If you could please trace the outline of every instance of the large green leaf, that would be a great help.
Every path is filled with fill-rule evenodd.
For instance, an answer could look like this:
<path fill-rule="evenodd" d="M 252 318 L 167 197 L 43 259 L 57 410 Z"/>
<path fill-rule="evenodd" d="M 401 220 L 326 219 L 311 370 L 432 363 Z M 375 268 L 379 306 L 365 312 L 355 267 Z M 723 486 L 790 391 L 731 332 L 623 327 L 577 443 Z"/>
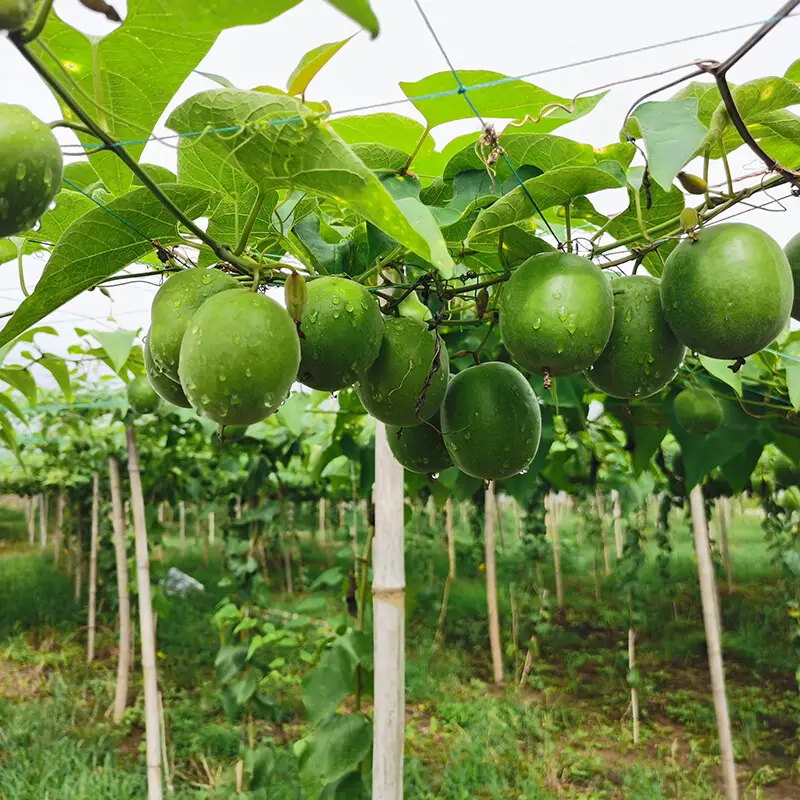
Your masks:
<path fill-rule="evenodd" d="M 328 124 L 291 97 L 226 89 L 214 89 L 195 95 L 176 109 L 168 120 L 168 125 L 178 132 L 238 125 L 245 129 L 236 136 L 205 136 L 204 145 L 224 161 L 235 165 L 264 190 L 275 188 L 304 190 L 341 202 L 432 264 L 447 278 L 452 274 L 453 264 L 437 229 L 418 232 L 377 178 Z"/>
<path fill-rule="evenodd" d="M 26 398 L 31 405 L 36 405 L 37 399 L 37 389 L 35 380 L 29 370 L 19 366 L 11 366 L 0 368 L 0 380 L 21 392 Z"/>
<path fill-rule="evenodd" d="M 491 206 L 481 212 L 469 232 L 469 240 L 481 238 L 535 215 L 536 211 L 528 195 L 532 196 L 541 212 L 556 205 L 564 205 L 581 196 L 605 189 L 618 188 L 623 185 L 618 177 L 603 169 L 593 166 L 581 166 L 556 169 L 524 182 L 524 187 L 518 187 L 504 196 Z"/>
<path fill-rule="evenodd" d="M 599 94 L 577 99 L 572 112 L 556 106 L 571 107 L 572 100 L 555 95 L 528 82 L 486 70 L 459 70 L 459 76 L 473 105 L 484 118 L 522 119 L 527 116 L 537 118 L 549 105 L 554 107 L 537 123 L 527 122 L 524 132 L 546 133 L 583 116 L 593 109 L 605 94 Z M 459 92 L 459 86 L 452 72 L 447 71 L 434 74 L 416 82 L 400 82 L 401 89 L 427 121 L 429 128 L 451 121 L 475 118 L 475 111 Z"/>
<path fill-rule="evenodd" d="M 330 783 L 355 770 L 363 759 L 369 754 L 372 743 L 372 726 L 363 715 L 355 713 L 344 716 L 335 716 L 325 722 L 314 731 L 311 741 L 302 753 L 300 759 L 300 771 L 308 779 L 317 781 L 322 785 Z"/>
<path fill-rule="evenodd" d="M 401 115 L 392 113 L 378 113 L 360 116 L 345 116 L 332 119 L 329 124 L 347 144 L 374 142 L 384 144 L 410 154 L 425 131 L 424 126 L 417 121 Z M 424 155 L 434 150 L 434 141 L 428 136 L 420 147 L 419 155 Z"/>
<path fill-rule="evenodd" d="M 298 4 L 301 0 L 251 0 L 247 2 L 231 2 L 227 0 L 130 0 L 125 22 L 102 40 L 93 39 L 67 25 L 52 13 L 40 38 L 63 64 L 65 71 L 84 97 L 88 96 L 102 106 L 100 119 L 112 135 L 121 141 L 138 141 L 147 139 L 170 101 L 192 71 L 202 61 L 222 30 L 233 26 L 265 23 Z M 131 184 L 132 175 L 114 153 L 95 151 L 90 156 L 94 168 L 109 190 L 117 195 L 127 191 Z M 138 160 L 144 147 L 144 143 L 128 145 L 129 153 Z M 49 68 L 53 65 L 40 48 L 33 50 Z M 96 145 L 96 140 L 90 137 L 81 137 L 87 144 Z M 91 110 L 90 102 L 83 98 L 83 104 Z"/>
<path fill-rule="evenodd" d="M 732 388 L 741 398 L 742 392 L 742 370 L 738 369 L 734 373 L 730 368 L 732 363 L 730 359 L 724 360 L 714 359 L 704 355 L 698 355 L 698 358 L 705 369 L 712 375 Z"/>
<path fill-rule="evenodd" d="M 327 2 L 352 19 L 369 32 L 374 39 L 379 33 L 379 22 L 368 1 L 369 0 L 327 0 Z"/>
<path fill-rule="evenodd" d="M 289 94 L 296 95 L 304 94 L 311 81 L 319 72 L 353 37 L 351 36 L 343 40 L 318 46 L 305 54 L 291 74 L 287 82 L 287 90 Z"/>
<path fill-rule="evenodd" d="M 126 362 L 132 350 L 134 341 L 139 331 L 131 330 L 101 331 L 96 330 L 88 331 L 101 345 L 118 374 Z"/>
<path fill-rule="evenodd" d="M 543 172 L 560 167 L 590 165 L 596 163 L 592 146 L 578 143 L 566 138 L 544 134 L 512 134 L 502 136 L 499 141 L 510 161 L 516 169 L 526 166 L 532 166 Z M 486 170 L 486 166 L 480 156 L 480 148 L 471 142 L 449 159 L 442 176 L 446 180 L 452 179 L 458 173 L 470 170 Z M 511 168 L 501 158 L 494 167 L 497 179 L 502 181 L 512 176 Z"/>
<path fill-rule="evenodd" d="M 638 122 L 646 146 L 650 173 L 653 178 L 665 191 L 669 190 L 677 174 L 691 157 L 705 137 L 709 130 L 698 119 L 698 101 L 695 97 L 661 102 L 646 102 L 637 107 L 633 115 Z"/>
<path fill-rule="evenodd" d="M 85 290 L 116 273 L 127 265 L 154 250 L 152 239 L 165 246 L 180 242 L 177 221 L 147 189 L 141 188 L 113 201 L 105 208 L 97 208 L 83 215 L 66 230 L 55 248 L 33 293 L 22 302 L 0 333 L 1 346 Z M 166 185 L 161 189 L 187 216 L 194 219 L 202 215 L 208 204 L 209 192 L 188 186 Z"/>

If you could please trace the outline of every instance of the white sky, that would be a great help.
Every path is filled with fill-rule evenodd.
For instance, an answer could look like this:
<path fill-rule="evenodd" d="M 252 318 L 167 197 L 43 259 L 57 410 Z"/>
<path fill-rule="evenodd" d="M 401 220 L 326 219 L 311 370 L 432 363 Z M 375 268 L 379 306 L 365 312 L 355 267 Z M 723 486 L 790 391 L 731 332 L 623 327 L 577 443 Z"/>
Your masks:
<path fill-rule="evenodd" d="M 423 0 L 423 5 L 457 69 L 488 69 L 515 75 L 766 18 L 780 5 L 779 0 L 670 0 L 666 2 L 618 0 L 573 0 L 545 3 L 528 0 Z M 334 111 L 403 97 L 397 82 L 418 79 L 447 67 L 411 0 L 372 0 L 383 30 L 374 42 L 363 33 L 345 47 L 313 82 L 307 99 L 329 101 Z M 357 27 L 322 0 L 307 0 L 267 25 L 234 29 L 224 32 L 198 69 L 221 74 L 243 88 L 264 84 L 282 86 L 301 56 L 316 45 L 345 38 Z M 723 59 L 755 29 L 750 29 L 558 72 L 530 80 L 565 97 L 622 78 L 643 74 L 701 58 Z M 41 344 L 59 353 L 76 340 L 74 325 L 92 328 L 148 328 L 149 305 L 156 286 L 135 284 L 111 290 L 113 303 L 96 292 L 81 295 L 44 321 L 61 332 L 57 345 L 49 336 Z M 636 97 L 666 81 L 663 77 L 615 88 L 590 115 L 555 132 L 599 147 L 617 140 L 621 119 Z M 62 116 L 51 94 L 8 42 L 0 40 L 0 102 L 24 104 L 46 122 Z M 733 83 L 783 73 L 799 55 L 800 16 L 785 21 L 731 72 Z M 798 229 L 797 207 L 790 198 L 787 213 L 753 212 L 744 217 L 784 244 Z M 86 33 L 105 34 L 115 27 L 74 0 L 54 0 L 60 17 Z M 0 274 L 0 312 L 14 309 L 22 299 L 14 263 L 7 263 Z M 437 128 L 433 133 L 439 147 L 454 136 L 477 129 L 477 122 L 464 121 Z M 142 159 L 174 168 L 175 151 L 158 143 L 149 144 Z M 744 149 L 731 158 L 735 175 L 760 168 L 759 163 Z M 170 107 L 211 84 L 195 74 L 187 80 Z M 621 191 L 595 202 L 604 212 L 622 211 L 627 203 Z M 26 278 L 30 288 L 42 270 L 44 256 L 26 260 Z M 416 117 L 411 104 L 389 109 Z M 127 5 L 123 0 L 109 0 L 123 16 Z M 76 141 L 68 132 L 58 132 L 65 143 Z"/>

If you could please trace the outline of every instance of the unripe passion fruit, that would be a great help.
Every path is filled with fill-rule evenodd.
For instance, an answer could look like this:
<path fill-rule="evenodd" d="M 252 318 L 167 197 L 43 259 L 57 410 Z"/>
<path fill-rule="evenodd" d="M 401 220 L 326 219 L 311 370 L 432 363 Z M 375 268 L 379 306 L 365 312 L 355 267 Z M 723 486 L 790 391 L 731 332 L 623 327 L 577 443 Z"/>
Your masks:
<path fill-rule="evenodd" d="M 152 356 L 158 368 L 175 382 L 179 380 L 178 369 L 181 344 L 188 325 L 193 316 L 206 300 L 220 292 L 240 288 L 238 282 L 229 275 L 215 269 L 191 268 L 174 274 L 160 287 L 154 298 L 151 310 L 151 325 L 149 340 Z M 236 321 L 230 318 L 220 330 L 228 330 Z"/>
<path fill-rule="evenodd" d="M 62 178 L 63 160 L 59 144 L 49 127 L 34 116 L 28 109 L 21 106 L 2 104 L 0 108 L 0 238 L 15 235 L 33 227 L 52 202 L 60 188 Z"/>
<path fill-rule="evenodd" d="M 183 338 L 179 366 L 180 382 L 189 400 L 198 411 L 221 425 L 247 425 L 257 422 L 275 412 L 286 397 L 297 374 L 300 356 L 300 348 L 295 326 L 288 314 L 279 304 L 267 296 L 240 289 L 235 291 L 219 293 L 208 299 L 194 315 Z"/>
<path fill-rule="evenodd" d="M 784 250 L 792 272 L 794 286 L 793 303 L 791 315 L 795 320 L 800 320 L 800 234 L 797 234 L 789 241 Z"/>
<path fill-rule="evenodd" d="M 146 414 L 156 411 L 160 403 L 159 397 L 154 390 L 146 376 L 138 376 L 131 381 L 127 386 L 127 395 L 128 401 L 133 411 L 139 414 Z"/>
<path fill-rule="evenodd" d="M 445 445 L 441 431 L 440 415 L 436 414 L 432 419 L 414 427 L 402 428 L 395 426 L 387 426 L 386 431 L 389 446 L 396 460 L 406 469 L 412 472 L 423 474 L 434 474 L 454 465 Z"/>
<path fill-rule="evenodd" d="M 773 470 L 777 485 L 783 487 L 787 487 L 797 485 L 800 480 L 800 467 L 790 459 L 781 453 L 775 460 L 773 464 Z"/>
<path fill-rule="evenodd" d="M 666 323 L 661 306 L 659 281 L 649 276 L 632 276 L 613 280 L 611 284 L 614 298 L 614 321 L 611 336 L 603 352 L 586 374 L 591 384 L 612 397 L 628 399 L 650 396 L 670 383 L 675 376 L 685 353 L 685 348 Z"/>
<path fill-rule="evenodd" d="M 535 256 L 520 265 L 506 284 L 501 302 L 500 331 L 504 343 L 514 360 L 525 369 L 538 374 L 567 375 L 587 368 L 597 359 L 608 341 L 613 323 L 613 301 L 610 283 L 602 271 L 586 259 L 568 254 L 553 252 Z"/>
<path fill-rule="evenodd" d="M 34 0 L 0 0 L 0 31 L 15 31 L 23 28 L 28 20 L 32 17 L 34 8 Z"/>
<path fill-rule="evenodd" d="M 680 340 L 692 350 L 717 359 L 739 359 L 758 351 L 771 343 L 787 324 L 793 301 L 792 273 L 786 257 L 777 242 L 760 229 L 742 223 L 728 223 L 702 229 L 697 232 L 695 241 L 685 240 L 667 257 L 661 284 L 662 307 L 669 325 Z"/>
<path fill-rule="evenodd" d="M 190 408 L 191 406 L 179 382 L 174 381 L 159 369 L 154 362 L 150 349 L 148 336 L 143 346 L 144 365 L 147 377 L 156 393 L 164 400 L 179 407 Z"/>
<path fill-rule="evenodd" d="M 337 390 L 353 384 L 360 373 L 368 369 L 378 356 L 383 335 L 383 321 L 378 305 L 365 287 L 348 279 L 336 277 L 322 277 L 309 282 L 307 289 L 307 305 L 301 321 L 301 362 L 298 379 L 311 388 L 329 391 Z"/>
<path fill-rule="evenodd" d="M 384 334 L 378 356 L 369 368 L 361 374 L 356 388 L 359 398 L 370 415 L 387 424 L 405 427 L 414 426 L 431 417 L 440 407 L 449 380 L 449 356 L 442 340 L 422 322 L 412 318 L 387 318 L 384 324 Z M 418 412 L 417 405 L 424 391 L 424 402 Z"/>
<path fill-rule="evenodd" d="M 446 393 L 441 412 L 442 428 L 445 444 L 455 465 L 469 475 L 486 480 L 494 480 L 507 478 L 524 470 L 536 455 L 541 435 L 541 415 L 537 397 L 525 377 L 513 365 L 497 362 L 491 362 L 469 368 L 453 377 Z"/>
<path fill-rule="evenodd" d="M 678 422 L 684 429 L 691 433 L 704 435 L 712 432 L 718 428 L 722 421 L 723 417 L 722 407 L 714 395 L 707 390 L 693 389 L 684 389 L 675 397 L 674 404 L 675 415 Z"/>

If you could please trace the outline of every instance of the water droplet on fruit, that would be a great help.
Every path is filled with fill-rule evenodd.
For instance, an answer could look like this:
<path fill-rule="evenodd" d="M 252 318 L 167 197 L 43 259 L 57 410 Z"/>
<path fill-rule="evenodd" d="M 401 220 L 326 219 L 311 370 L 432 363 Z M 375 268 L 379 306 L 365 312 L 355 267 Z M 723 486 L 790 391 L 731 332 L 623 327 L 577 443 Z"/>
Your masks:
<path fill-rule="evenodd" d="M 552 293 L 552 298 L 555 300 L 560 300 L 562 295 L 560 291 L 557 290 Z"/>
<path fill-rule="evenodd" d="M 206 273 L 202 275 L 201 280 L 202 283 L 207 285 L 211 283 L 212 279 L 211 275 Z"/>
<path fill-rule="evenodd" d="M 334 319 L 338 319 L 340 316 L 340 315 L 339 311 L 335 310 L 334 310 L 332 314 L 332 315 Z"/>
<path fill-rule="evenodd" d="M 354 309 L 353 305 L 349 302 L 348 301 L 345 305 L 345 311 L 353 313 Z"/>
<path fill-rule="evenodd" d="M 562 305 L 563 306 L 560 306 L 557 313 L 558 315 L 559 320 L 563 322 L 567 317 L 567 312 L 566 307 Z"/>
<path fill-rule="evenodd" d="M 202 395 L 200 399 L 201 404 L 204 405 L 208 404 L 210 402 L 210 398 L 206 395 Z"/>
<path fill-rule="evenodd" d="M 24 161 L 20 161 L 17 165 L 16 171 L 15 175 L 17 180 L 20 181 L 24 179 L 26 175 L 27 171 L 27 167 Z"/>
<path fill-rule="evenodd" d="M 538 330 L 540 327 L 542 322 L 541 318 L 538 317 L 533 321 L 532 326 L 534 330 Z"/>
<path fill-rule="evenodd" d="M 654 327 L 652 324 L 648 326 L 648 329 L 650 333 L 654 332 Z"/>
<path fill-rule="evenodd" d="M 559 343 L 559 344 L 557 347 L 557 353 L 561 354 L 562 353 L 563 353 L 565 348 L 563 343 Z"/>
<path fill-rule="evenodd" d="M 575 322 L 574 315 L 570 315 L 569 319 L 566 321 L 565 326 L 567 330 L 571 335 L 574 334 L 577 329 L 577 323 Z"/>
<path fill-rule="evenodd" d="M 465 431 L 464 438 L 467 440 L 471 439 L 471 434 L 468 430 L 466 433 Z"/>
<path fill-rule="evenodd" d="M 334 295 L 331 299 L 331 303 L 334 305 L 339 305 L 341 301 L 339 297 Z"/>
<path fill-rule="evenodd" d="M 626 322 L 631 322 L 632 320 L 632 312 L 630 308 L 626 310 L 625 318 Z"/>

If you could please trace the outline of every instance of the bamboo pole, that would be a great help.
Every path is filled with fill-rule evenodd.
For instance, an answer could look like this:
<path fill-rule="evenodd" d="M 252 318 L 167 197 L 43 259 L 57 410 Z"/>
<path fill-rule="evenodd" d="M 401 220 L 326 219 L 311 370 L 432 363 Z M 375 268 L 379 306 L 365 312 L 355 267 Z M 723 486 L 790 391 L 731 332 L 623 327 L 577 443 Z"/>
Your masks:
<path fill-rule="evenodd" d="M 96 627 L 96 595 L 97 573 L 97 560 L 99 541 L 99 473 L 95 471 L 93 475 L 93 486 L 91 520 L 91 537 L 89 567 L 89 597 L 88 622 L 87 662 L 91 663 L 94 658 Z"/>
<path fill-rule="evenodd" d="M 112 506 L 112 515 L 118 591 L 119 619 L 119 649 L 117 679 L 114 706 L 114 721 L 119 723 L 125 711 L 128 687 L 128 677 L 131 661 L 131 638 L 129 581 L 125 537 L 125 529 L 119 463 L 117 458 L 113 456 L 109 460 L 109 471 Z"/>
<path fill-rule="evenodd" d="M 47 545 L 47 495 L 44 493 L 40 493 L 39 498 L 39 535 L 40 547 L 43 551 Z"/>
<path fill-rule="evenodd" d="M 76 605 L 80 602 L 82 585 L 82 544 L 80 536 L 80 520 L 76 514 L 74 535 L 72 537 L 72 542 L 74 546 L 74 597 Z"/>
<path fill-rule="evenodd" d="M 613 507 L 613 523 L 617 560 L 621 559 L 623 555 L 623 546 L 624 546 L 622 530 L 621 511 L 619 492 L 612 489 L 611 496 Z"/>
<path fill-rule="evenodd" d="M 63 527 L 64 519 L 65 497 L 63 490 L 58 493 L 56 508 L 55 531 L 53 546 L 54 548 L 54 562 L 57 567 L 63 546 Z"/>
<path fill-rule="evenodd" d="M 732 562 L 730 554 L 729 539 L 728 533 L 729 527 L 729 519 L 730 511 L 729 498 L 721 497 L 716 502 L 717 516 L 720 535 L 720 547 L 726 574 L 727 590 L 728 594 L 732 594 L 734 586 L 733 581 Z"/>
<path fill-rule="evenodd" d="M 633 723 L 633 741 L 634 745 L 639 744 L 640 726 L 640 718 L 638 694 L 637 688 L 631 686 L 631 707 Z M 628 632 L 628 662 L 630 671 L 635 670 L 635 631 L 633 627 L 629 627 Z"/>
<path fill-rule="evenodd" d="M 27 498 L 28 500 L 27 506 L 28 542 L 29 546 L 34 546 L 35 539 L 36 516 L 39 499 L 39 495 L 32 495 Z"/>
<path fill-rule="evenodd" d="M 446 617 L 451 587 L 456 578 L 456 565 L 453 522 L 453 515 L 452 500 L 449 496 L 445 503 L 445 524 L 449 569 L 445 582 L 441 608 L 433 643 L 433 650 L 440 646 Z"/>
<path fill-rule="evenodd" d="M 606 522 L 604 511 L 602 494 L 598 486 L 595 492 L 595 500 L 596 510 L 600 525 L 602 547 L 603 551 L 604 571 L 606 576 L 610 576 L 611 572 L 609 551 L 607 539 Z"/>
<path fill-rule="evenodd" d="M 158 696 L 154 630 L 145 511 L 138 455 L 134 428 L 131 424 L 126 427 L 128 454 L 128 470 L 130 483 L 137 567 L 137 577 L 139 608 L 141 659 L 145 702 L 145 720 L 147 767 L 148 800 L 162 800 L 162 785 Z"/>
<path fill-rule="evenodd" d="M 209 545 L 213 547 L 215 543 L 215 511 L 211 510 L 208 515 L 208 537 Z"/>
<path fill-rule="evenodd" d="M 234 511 L 236 520 L 242 520 L 242 502 L 241 495 L 236 495 L 235 500 L 235 504 Z"/>
<path fill-rule="evenodd" d="M 549 530 L 550 535 L 555 578 L 557 607 L 562 610 L 564 606 L 564 596 L 560 557 L 559 526 L 559 512 L 557 506 L 557 502 L 552 492 L 549 492 L 545 499 L 546 517 L 546 530 Z"/>
<path fill-rule="evenodd" d="M 497 598 L 495 552 L 495 539 L 494 535 L 496 515 L 495 506 L 495 491 L 494 482 L 490 481 L 486 486 L 485 493 L 485 566 L 487 605 L 492 663 L 494 682 L 499 685 L 504 682 L 504 677 Z"/>
<path fill-rule="evenodd" d="M 318 507 L 318 529 L 320 540 L 325 541 L 327 536 L 326 525 L 326 497 L 320 497 Z"/>
<path fill-rule="evenodd" d="M 405 598 L 403 468 L 395 460 L 390 450 L 384 424 L 376 421 L 375 466 L 375 536 L 373 544 L 373 576 L 374 706 L 372 796 L 378 800 L 403 800 L 404 727 L 405 719 Z"/>
<path fill-rule="evenodd" d="M 738 792 L 730 722 L 724 676 L 724 670 L 721 646 L 721 634 L 718 623 L 713 566 L 711 561 L 703 495 L 701 485 L 696 485 L 690 492 L 690 501 L 703 615 L 713 699 L 717 724 L 717 730 L 720 746 L 721 764 L 727 800 L 737 800 Z"/>
<path fill-rule="evenodd" d="M 186 514 L 185 501 L 180 499 L 179 504 L 179 545 L 181 551 L 185 551 L 186 541 Z"/>

